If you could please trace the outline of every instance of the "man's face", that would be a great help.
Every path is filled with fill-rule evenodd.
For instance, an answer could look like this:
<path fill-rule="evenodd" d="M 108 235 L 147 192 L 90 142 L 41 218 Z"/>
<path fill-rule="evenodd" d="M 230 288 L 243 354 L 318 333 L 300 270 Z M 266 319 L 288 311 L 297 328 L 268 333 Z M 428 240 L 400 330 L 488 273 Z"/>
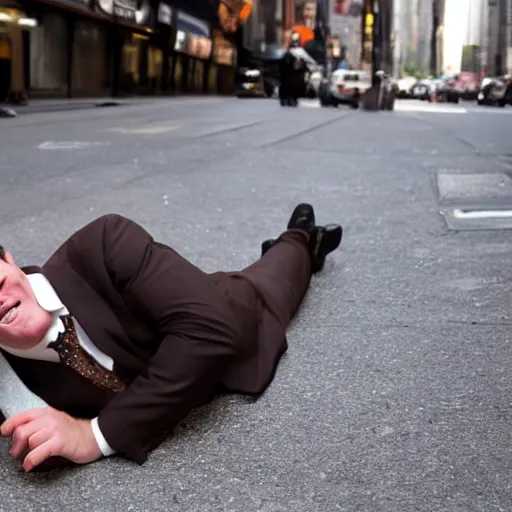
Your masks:
<path fill-rule="evenodd" d="M 15 263 L 10 253 L 6 252 L 4 258 L 0 260 L 0 343 L 8 347 L 24 349 L 32 347 L 41 341 L 50 327 L 52 319 L 51 314 L 39 306 L 26 275 Z"/>
<path fill-rule="evenodd" d="M 314 20 L 316 16 L 316 3 L 310 2 L 309 2 L 304 5 L 303 12 L 304 21 L 305 20 Z"/>
<path fill-rule="evenodd" d="M 351 0 L 336 0 L 336 5 L 335 9 L 337 14 L 342 14 L 344 15 L 348 14 L 350 8 Z"/>

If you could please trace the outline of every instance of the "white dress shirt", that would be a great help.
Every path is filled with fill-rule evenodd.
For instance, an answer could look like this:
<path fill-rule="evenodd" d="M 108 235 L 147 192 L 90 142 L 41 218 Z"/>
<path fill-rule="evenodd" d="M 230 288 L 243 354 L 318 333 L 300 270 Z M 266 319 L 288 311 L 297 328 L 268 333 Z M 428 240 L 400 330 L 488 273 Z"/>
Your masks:
<path fill-rule="evenodd" d="M 59 333 L 65 330 L 63 323 L 59 316 L 70 314 L 44 274 L 27 274 L 28 279 L 38 303 L 42 308 L 52 314 L 53 322 L 43 339 L 36 346 L 26 349 L 17 349 L 5 346 L 0 343 L 1 349 L 18 357 L 60 363 L 60 358 L 56 351 L 47 345 L 56 340 Z M 82 348 L 102 366 L 109 371 L 113 371 L 114 363 L 111 357 L 99 350 L 94 344 L 75 318 L 72 319 L 77 333 L 78 341 Z M 114 452 L 105 439 L 98 425 L 98 418 L 94 418 L 91 422 L 93 433 L 103 456 L 111 456 Z"/>

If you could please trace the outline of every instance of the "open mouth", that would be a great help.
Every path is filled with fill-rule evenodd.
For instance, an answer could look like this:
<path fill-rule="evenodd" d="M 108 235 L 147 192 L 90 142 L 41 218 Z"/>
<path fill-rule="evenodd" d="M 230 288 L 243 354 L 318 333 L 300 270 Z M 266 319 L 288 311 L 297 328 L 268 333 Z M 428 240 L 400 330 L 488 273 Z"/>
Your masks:
<path fill-rule="evenodd" d="M 16 302 L 12 306 L 0 311 L 0 323 L 3 324 L 8 324 L 12 320 L 14 311 L 19 307 L 20 303 L 20 301 Z"/>

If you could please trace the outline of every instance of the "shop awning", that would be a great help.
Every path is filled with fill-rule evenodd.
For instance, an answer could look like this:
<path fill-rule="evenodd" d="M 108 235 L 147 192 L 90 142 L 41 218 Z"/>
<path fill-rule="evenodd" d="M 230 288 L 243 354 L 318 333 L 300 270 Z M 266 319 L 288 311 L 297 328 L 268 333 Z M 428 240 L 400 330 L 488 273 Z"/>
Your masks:
<path fill-rule="evenodd" d="M 212 22 L 216 20 L 219 4 L 219 0 L 164 0 L 172 8 L 185 12 L 190 15 L 208 22 Z"/>
<path fill-rule="evenodd" d="M 177 30 L 186 33 L 209 38 L 211 37 L 210 31 L 210 27 L 209 23 L 194 17 L 184 12 L 180 11 L 177 18 Z"/>

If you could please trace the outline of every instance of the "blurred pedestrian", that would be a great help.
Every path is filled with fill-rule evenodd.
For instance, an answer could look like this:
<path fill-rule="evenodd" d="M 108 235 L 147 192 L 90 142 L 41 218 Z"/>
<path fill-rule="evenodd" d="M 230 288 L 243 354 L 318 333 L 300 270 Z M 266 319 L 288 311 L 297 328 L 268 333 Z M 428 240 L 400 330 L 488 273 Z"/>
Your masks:
<path fill-rule="evenodd" d="M 296 32 L 292 33 L 288 49 L 280 62 L 279 68 L 280 72 L 280 79 L 279 96 L 281 106 L 297 106 L 299 97 L 303 94 L 305 87 L 305 76 L 307 68 L 305 62 L 301 58 L 294 54 L 293 49 L 300 47 L 300 35 Z"/>

